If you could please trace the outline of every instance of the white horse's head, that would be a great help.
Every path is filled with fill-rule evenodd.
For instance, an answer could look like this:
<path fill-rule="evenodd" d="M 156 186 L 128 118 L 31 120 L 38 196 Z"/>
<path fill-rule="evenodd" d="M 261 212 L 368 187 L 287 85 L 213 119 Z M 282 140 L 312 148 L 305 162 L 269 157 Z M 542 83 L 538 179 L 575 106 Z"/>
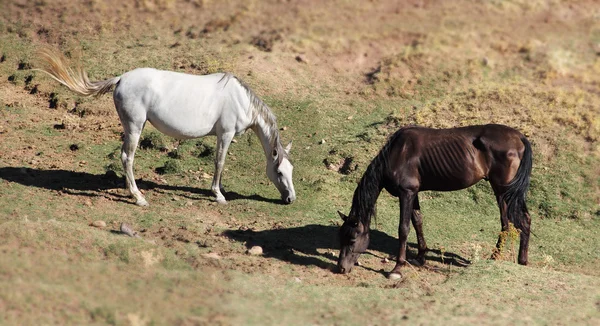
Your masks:
<path fill-rule="evenodd" d="M 267 162 L 267 174 L 270 180 L 275 184 L 281 195 L 282 200 L 287 204 L 292 203 L 296 198 L 296 196 L 292 179 L 293 170 L 293 166 L 289 160 L 289 153 L 291 149 L 291 141 L 284 149 L 278 138 L 272 150 L 272 159 Z"/>

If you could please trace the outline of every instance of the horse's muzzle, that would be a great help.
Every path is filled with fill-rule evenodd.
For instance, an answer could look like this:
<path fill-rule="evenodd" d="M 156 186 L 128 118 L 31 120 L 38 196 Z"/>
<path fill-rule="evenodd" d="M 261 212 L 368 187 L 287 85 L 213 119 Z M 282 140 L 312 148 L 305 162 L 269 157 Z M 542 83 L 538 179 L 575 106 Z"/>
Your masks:
<path fill-rule="evenodd" d="M 289 195 L 287 196 L 282 196 L 282 199 L 285 204 L 290 204 L 296 199 L 295 196 Z"/>
<path fill-rule="evenodd" d="M 337 272 L 340 274 L 345 274 L 350 273 L 351 269 L 352 268 L 346 268 L 339 265 L 337 267 Z"/>

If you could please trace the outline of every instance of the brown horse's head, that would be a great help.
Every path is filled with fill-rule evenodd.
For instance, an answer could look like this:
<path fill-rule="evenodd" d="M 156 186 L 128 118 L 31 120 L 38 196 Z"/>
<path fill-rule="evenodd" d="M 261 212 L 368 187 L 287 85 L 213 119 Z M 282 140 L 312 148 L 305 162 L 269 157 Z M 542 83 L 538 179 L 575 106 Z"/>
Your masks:
<path fill-rule="evenodd" d="M 338 271 L 343 274 L 349 273 L 357 262 L 360 255 L 362 253 L 368 248 L 369 242 L 369 232 L 368 227 L 361 222 L 355 217 L 349 217 L 338 211 L 338 213 L 344 222 L 339 231 L 339 236 L 341 248 L 340 249 L 340 254 L 338 260 Z"/>

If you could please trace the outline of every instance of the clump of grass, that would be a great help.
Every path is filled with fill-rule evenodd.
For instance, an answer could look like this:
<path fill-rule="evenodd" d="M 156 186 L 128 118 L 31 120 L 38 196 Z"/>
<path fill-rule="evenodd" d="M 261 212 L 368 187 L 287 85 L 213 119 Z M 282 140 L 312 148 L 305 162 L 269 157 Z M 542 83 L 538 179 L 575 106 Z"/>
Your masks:
<path fill-rule="evenodd" d="M 115 311 L 109 308 L 105 307 L 97 307 L 90 312 L 90 316 L 93 321 L 96 322 L 102 323 L 106 323 L 110 325 L 116 325 L 116 320 Z"/>
<path fill-rule="evenodd" d="M 183 157 L 183 153 L 180 149 L 176 148 L 171 151 L 167 153 L 168 157 L 172 158 L 173 159 L 182 159 Z"/>
<path fill-rule="evenodd" d="M 520 237 L 520 230 L 516 229 L 512 223 L 509 223 L 508 230 L 503 230 L 505 231 L 500 232 L 499 237 L 500 242 L 498 248 L 497 247 L 492 255 L 492 257 L 496 259 L 500 259 L 503 257 L 503 253 L 508 244 L 510 247 L 510 251 L 512 259 L 516 264 L 517 260 L 517 257 L 515 248 L 516 244 Z"/>
<path fill-rule="evenodd" d="M 161 175 L 168 174 L 172 174 L 179 173 L 183 171 L 183 167 L 181 163 L 177 160 L 173 159 L 168 159 L 170 160 L 166 161 L 164 166 L 157 168 L 156 167 L 156 172 Z"/>
<path fill-rule="evenodd" d="M 60 107 L 66 108 L 67 106 L 67 104 L 65 100 L 60 97 L 58 93 L 54 92 L 52 92 L 49 96 L 49 108 L 56 109 Z"/>
<path fill-rule="evenodd" d="M 18 70 L 28 70 L 32 68 L 31 64 L 27 61 L 22 59 L 22 60 L 19 61 L 18 66 Z"/>
<path fill-rule="evenodd" d="M 116 257 L 121 261 L 129 264 L 130 260 L 129 247 L 128 247 L 122 243 L 113 243 L 109 245 L 104 249 L 104 254 L 108 257 Z"/>
<path fill-rule="evenodd" d="M 211 146 L 205 144 L 200 140 L 195 144 L 196 148 L 193 152 L 195 156 L 202 158 L 206 157 L 210 157 L 214 156 L 214 151 L 215 149 Z"/>
<path fill-rule="evenodd" d="M 150 150 L 154 149 L 163 151 L 166 150 L 166 146 L 165 141 L 163 135 L 156 131 L 151 131 L 143 136 L 140 142 L 140 148 L 143 149 L 150 149 Z"/>
<path fill-rule="evenodd" d="M 111 172 L 115 174 L 118 172 L 122 171 L 123 168 L 121 164 L 115 161 L 110 163 L 106 166 L 105 167 L 105 172 Z"/>

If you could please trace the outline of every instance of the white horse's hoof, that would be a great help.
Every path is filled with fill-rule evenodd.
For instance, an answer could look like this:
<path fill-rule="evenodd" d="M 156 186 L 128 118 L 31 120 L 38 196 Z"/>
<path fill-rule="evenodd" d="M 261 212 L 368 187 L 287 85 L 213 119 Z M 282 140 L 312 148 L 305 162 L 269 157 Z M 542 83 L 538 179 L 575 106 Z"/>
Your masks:
<path fill-rule="evenodd" d="M 136 203 L 137 206 L 145 207 L 149 206 L 149 203 L 144 199 L 139 199 L 141 200 L 137 200 Z"/>
<path fill-rule="evenodd" d="M 226 205 L 228 202 L 224 199 L 226 198 L 218 198 L 217 197 L 216 202 L 221 205 Z"/>
<path fill-rule="evenodd" d="M 393 280 L 400 280 L 402 278 L 401 274 L 397 273 L 391 273 L 388 275 L 388 279 Z"/>

